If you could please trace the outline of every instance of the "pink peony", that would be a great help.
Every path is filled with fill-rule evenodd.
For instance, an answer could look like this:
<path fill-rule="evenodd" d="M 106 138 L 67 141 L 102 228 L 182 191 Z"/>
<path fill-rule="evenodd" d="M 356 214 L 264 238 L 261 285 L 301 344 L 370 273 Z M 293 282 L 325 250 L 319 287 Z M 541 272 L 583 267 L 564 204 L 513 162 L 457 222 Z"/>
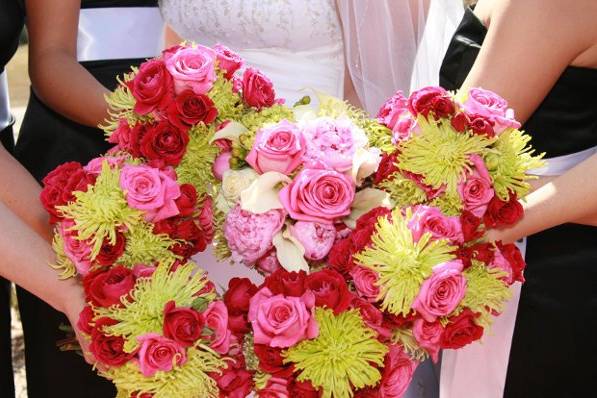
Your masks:
<path fill-rule="evenodd" d="M 370 302 L 374 302 L 377 301 L 379 295 L 378 274 L 371 269 L 360 266 L 356 266 L 351 269 L 350 274 L 353 280 L 357 292 L 359 296 Z"/>
<path fill-rule="evenodd" d="M 315 338 L 319 334 L 318 325 L 314 316 L 315 297 L 311 291 L 307 291 L 300 297 L 286 297 L 282 294 L 274 295 L 266 286 L 258 291 L 250 300 L 248 319 L 252 324 L 254 332 L 254 344 L 266 344 L 271 347 L 287 348 L 293 346 L 302 340 Z"/>
<path fill-rule="evenodd" d="M 443 328 L 439 322 L 440 321 L 432 322 L 427 322 L 423 319 L 419 318 L 413 322 L 413 334 L 418 344 L 429 353 L 433 361 L 437 362 L 443 334 Z"/>
<path fill-rule="evenodd" d="M 305 256 L 307 259 L 316 261 L 321 260 L 329 253 L 335 241 L 336 234 L 336 230 L 334 226 L 330 224 L 323 224 L 305 221 L 299 221 L 290 227 L 290 234 L 294 237 L 301 243 L 305 250 Z"/>
<path fill-rule="evenodd" d="M 309 168 L 319 168 L 335 170 L 342 173 L 352 169 L 354 157 L 357 149 L 366 147 L 368 143 L 367 137 L 363 131 L 355 125 L 348 119 L 319 118 L 314 120 L 306 122 L 302 127 L 307 144 L 307 148 L 304 157 L 305 166 Z"/>
<path fill-rule="evenodd" d="M 260 174 L 270 171 L 274 171 L 288 175 L 294 171 L 302 162 L 302 157 L 305 151 L 305 139 L 296 125 L 283 119 L 282 121 L 272 126 L 264 127 L 258 131 L 251 150 L 245 160 Z"/>
<path fill-rule="evenodd" d="M 391 345 L 388 354 L 386 355 L 382 377 L 379 388 L 379 398 L 401 398 L 408 388 L 419 362 L 412 360 L 409 355 L 403 350 L 401 346 L 395 345 Z"/>
<path fill-rule="evenodd" d="M 241 209 L 240 205 L 236 205 L 227 215 L 224 225 L 224 234 L 230 249 L 235 257 L 242 259 L 246 264 L 252 264 L 267 253 L 273 246 L 272 242 L 273 236 L 281 230 L 285 219 L 285 215 L 283 211 L 278 209 L 274 209 L 262 214 L 255 214 Z"/>
<path fill-rule="evenodd" d="M 514 111 L 508 107 L 507 101 L 495 93 L 491 91 L 480 88 L 471 88 L 468 97 L 464 104 L 464 108 L 467 113 L 482 116 L 495 123 L 494 130 L 497 135 L 508 128 L 517 129 L 522 125 L 514 119 Z"/>
<path fill-rule="evenodd" d="M 416 207 L 411 220 L 409 221 L 408 226 L 412 233 L 414 241 L 418 241 L 426 233 L 430 233 L 433 239 L 447 239 L 453 242 L 462 243 L 464 239 L 461 225 L 460 218 L 455 216 L 445 216 L 438 208 L 421 205 Z"/>
<path fill-rule="evenodd" d="M 77 230 L 73 229 L 75 225 L 74 221 L 65 218 L 59 225 L 60 234 L 63 240 L 63 247 L 65 255 L 72 261 L 79 274 L 83 276 L 87 275 L 91 267 L 91 246 L 89 242 L 79 239 Z"/>
<path fill-rule="evenodd" d="M 303 169 L 292 182 L 281 190 L 279 196 L 284 207 L 293 219 L 301 221 L 310 221 L 331 224 L 335 221 L 350 214 L 355 194 L 355 186 L 349 177 L 336 171 L 313 169 Z"/>
<path fill-rule="evenodd" d="M 216 52 L 210 48 L 199 45 L 195 47 L 181 47 L 171 54 L 165 55 L 165 64 L 174 81 L 174 85 L 176 94 L 180 94 L 187 89 L 191 89 L 196 95 L 205 94 L 211 89 L 216 78 L 215 66 Z"/>
<path fill-rule="evenodd" d="M 145 377 L 153 377 L 157 371 L 171 371 L 174 367 L 183 365 L 187 359 L 185 349 L 179 343 L 155 333 L 148 333 L 137 338 L 140 344 L 140 348 L 138 353 L 140 370 Z"/>
<path fill-rule="evenodd" d="M 230 170 L 230 161 L 232 157 L 231 151 L 225 151 L 217 156 L 212 167 L 213 175 L 220 181 L 222 181 L 224 173 L 228 170 Z"/>
<path fill-rule="evenodd" d="M 377 120 L 382 124 L 383 124 L 390 129 L 393 130 L 396 125 L 399 121 L 405 112 L 408 112 L 408 98 L 406 98 L 401 90 L 399 90 L 383 104 L 379 111 L 377 115 Z"/>
<path fill-rule="evenodd" d="M 266 254 L 257 261 L 256 265 L 259 271 L 266 275 L 272 274 L 272 273 L 281 268 L 281 266 L 278 260 L 276 250 L 272 249 Z"/>
<path fill-rule="evenodd" d="M 432 275 L 424 281 L 417 296 L 414 301 L 412 307 L 428 322 L 434 322 L 439 317 L 448 315 L 455 310 L 458 305 L 465 295 L 467 285 L 466 278 L 462 275 L 463 265 L 460 260 L 453 260 L 433 267 Z"/>
<path fill-rule="evenodd" d="M 216 56 L 218 63 L 219 68 L 225 71 L 225 77 L 230 80 L 234 74 L 243 64 L 243 59 L 236 53 L 231 50 L 225 46 L 220 44 L 216 44 L 213 48 L 216 53 Z"/>
<path fill-rule="evenodd" d="M 490 176 L 484 162 L 480 156 L 474 154 L 469 157 L 474 166 L 473 172 L 467 176 L 465 180 L 458 185 L 458 191 L 463 203 L 464 209 L 469 211 L 477 217 L 482 217 L 486 211 L 488 203 L 490 202 L 494 195 Z"/>
<path fill-rule="evenodd" d="M 120 186 L 125 193 L 128 205 L 133 208 L 144 211 L 146 220 L 150 222 L 157 222 L 179 214 L 179 211 L 175 201 L 181 194 L 180 188 L 171 174 L 166 171 L 161 170 L 144 165 L 132 166 L 134 165 L 125 165 L 121 171 L 120 180 Z"/>
<path fill-rule="evenodd" d="M 206 326 L 212 330 L 210 346 L 213 350 L 221 354 L 227 354 L 230 348 L 231 338 L 231 332 L 228 328 L 228 311 L 223 301 L 215 301 L 210 303 L 207 309 L 203 314 Z"/>

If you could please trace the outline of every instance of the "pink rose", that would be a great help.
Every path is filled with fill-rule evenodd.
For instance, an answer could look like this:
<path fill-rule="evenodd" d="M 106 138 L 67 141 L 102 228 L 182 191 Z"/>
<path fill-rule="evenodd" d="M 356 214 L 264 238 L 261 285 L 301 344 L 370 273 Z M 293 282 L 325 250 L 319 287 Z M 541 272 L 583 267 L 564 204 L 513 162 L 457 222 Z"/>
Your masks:
<path fill-rule="evenodd" d="M 258 70 L 253 68 L 247 68 L 243 74 L 242 85 L 243 99 L 248 106 L 260 109 L 266 107 L 271 107 L 275 101 L 275 93 L 273 85 L 270 79 L 268 78 Z"/>
<path fill-rule="evenodd" d="M 174 367 L 183 365 L 187 359 L 185 349 L 175 341 L 162 336 L 156 333 L 148 333 L 137 338 L 140 344 L 138 356 L 139 356 L 139 366 L 140 370 L 145 377 L 153 377 L 157 371 L 171 371 Z"/>
<path fill-rule="evenodd" d="M 191 89 L 196 94 L 205 94 L 211 89 L 216 78 L 215 66 L 216 52 L 210 48 L 199 45 L 195 47 L 182 47 L 178 49 L 173 53 L 165 56 L 165 65 L 174 80 L 175 91 L 178 95 L 187 89 Z"/>
<path fill-rule="evenodd" d="M 408 354 L 404 352 L 401 346 L 395 345 L 391 345 L 384 361 L 384 367 L 379 389 L 379 398 L 401 398 L 408 388 L 418 364 L 418 362 L 410 358 Z"/>
<path fill-rule="evenodd" d="M 357 293 L 363 298 L 370 302 L 376 302 L 379 296 L 378 275 L 374 270 L 360 266 L 356 266 L 350 270 L 350 274 L 354 282 Z"/>
<path fill-rule="evenodd" d="M 433 267 L 432 275 L 424 281 L 418 294 L 412 306 L 427 322 L 434 322 L 439 317 L 448 315 L 455 310 L 458 305 L 465 295 L 467 285 L 466 278 L 462 275 L 463 265 L 460 260 L 453 260 Z"/>
<path fill-rule="evenodd" d="M 125 162 L 125 158 L 121 156 L 116 157 L 110 156 L 105 156 L 101 157 L 95 158 L 88 162 L 88 164 L 84 167 L 84 171 L 94 176 L 100 176 L 104 162 L 107 162 L 112 169 L 121 167 Z"/>
<path fill-rule="evenodd" d="M 413 334 L 419 346 L 426 350 L 429 354 L 434 362 L 437 362 L 443 334 L 443 328 L 439 321 L 433 322 L 427 322 L 423 319 L 419 318 L 413 322 Z"/>
<path fill-rule="evenodd" d="M 307 146 L 304 156 L 305 166 L 309 168 L 318 168 L 331 169 L 340 172 L 345 172 L 352 169 L 354 157 L 357 149 L 366 147 L 368 143 L 368 139 L 364 132 L 347 118 L 341 119 L 323 118 L 319 118 L 314 120 L 306 122 L 302 127 Z"/>
<path fill-rule="evenodd" d="M 426 233 L 430 233 L 433 239 L 447 239 L 453 242 L 462 243 L 464 239 L 461 225 L 460 218 L 455 216 L 445 216 L 438 208 L 420 205 L 415 207 L 412 219 L 409 221 L 408 226 L 412 233 L 414 241 L 418 241 Z"/>
<path fill-rule="evenodd" d="M 234 74 L 243 64 L 243 59 L 236 53 L 231 50 L 227 47 L 221 44 L 217 44 L 212 48 L 215 50 L 218 63 L 218 67 L 225 72 L 225 77 L 230 80 Z"/>
<path fill-rule="evenodd" d="M 231 332 L 228 328 L 228 311 L 226 306 L 223 301 L 215 301 L 210 303 L 207 309 L 203 314 L 206 326 L 212 330 L 210 347 L 215 351 L 221 354 L 227 354 L 230 348 L 231 338 Z"/>
<path fill-rule="evenodd" d="M 269 275 L 281 268 L 281 266 L 277 258 L 277 254 L 275 249 L 271 250 L 257 261 L 256 265 L 259 271 L 266 275 Z"/>
<path fill-rule="evenodd" d="M 146 220 L 150 222 L 157 222 L 179 214 L 179 211 L 175 201 L 181 194 L 180 188 L 173 177 L 164 171 L 144 165 L 132 166 L 134 165 L 125 165 L 121 171 L 120 180 L 120 186 L 125 193 L 128 205 L 133 208 L 144 211 Z"/>
<path fill-rule="evenodd" d="M 274 209 L 262 214 L 255 214 L 241 209 L 240 205 L 236 205 L 227 215 L 224 225 L 224 234 L 230 249 L 235 257 L 242 259 L 246 264 L 252 264 L 267 253 L 273 246 L 272 242 L 273 236 L 281 230 L 285 219 L 285 215 L 283 211 L 278 209 Z"/>
<path fill-rule="evenodd" d="M 469 157 L 474 166 L 473 172 L 467 176 L 465 180 L 458 185 L 458 191 L 463 203 L 464 209 L 469 211 L 477 217 L 482 217 L 486 210 L 488 204 L 494 196 L 494 191 L 492 187 L 491 179 L 484 162 L 480 156 L 474 154 Z"/>
<path fill-rule="evenodd" d="M 395 126 L 401 118 L 402 115 L 406 112 L 408 112 L 408 98 L 406 98 L 401 90 L 399 90 L 383 104 L 379 111 L 377 115 L 377 119 L 380 123 L 393 130 Z"/>
<path fill-rule="evenodd" d="M 331 224 L 335 221 L 350 214 L 352 204 L 355 194 L 355 188 L 351 179 L 347 176 L 332 170 L 303 169 L 292 182 L 280 191 L 279 196 L 284 207 L 293 219 L 301 221 L 310 221 Z"/>
<path fill-rule="evenodd" d="M 251 298 L 248 316 L 248 320 L 252 323 L 254 334 L 254 344 L 266 344 L 271 347 L 287 348 L 293 346 L 302 340 L 315 338 L 319 334 L 318 325 L 314 317 L 315 297 L 311 291 L 307 291 L 300 297 L 286 297 L 282 294 L 274 295 L 267 287 L 260 290 Z"/>
<path fill-rule="evenodd" d="M 89 242 L 85 240 L 80 240 L 78 237 L 78 233 L 76 229 L 72 229 L 75 225 L 74 221 L 65 218 L 59 225 L 59 232 L 63 239 L 63 247 L 65 255 L 72 261 L 79 274 L 83 276 L 87 275 L 91 267 L 91 246 Z"/>
<path fill-rule="evenodd" d="M 272 126 L 264 127 L 258 131 L 253 146 L 245 160 L 260 174 L 270 171 L 274 171 L 288 175 L 294 171 L 302 162 L 302 157 L 305 151 L 305 139 L 296 125 L 285 120 L 283 120 Z"/>
<path fill-rule="evenodd" d="M 212 167 L 213 174 L 218 180 L 222 181 L 224 173 L 228 170 L 230 170 L 230 161 L 232 157 L 232 153 L 229 151 L 225 151 L 217 156 Z"/>
<path fill-rule="evenodd" d="M 334 225 L 328 224 L 323 224 L 305 221 L 299 221 L 290 227 L 290 234 L 294 237 L 301 243 L 305 250 L 305 256 L 308 260 L 312 260 L 316 261 L 321 260 L 329 253 L 335 241 L 336 231 Z"/>
<path fill-rule="evenodd" d="M 463 106 L 467 113 L 474 114 L 482 116 L 495 123 L 494 130 L 497 135 L 508 128 L 517 129 L 522 125 L 514 119 L 514 111 L 508 107 L 507 101 L 495 93 L 491 91 L 480 88 L 471 88 L 467 99 Z"/>

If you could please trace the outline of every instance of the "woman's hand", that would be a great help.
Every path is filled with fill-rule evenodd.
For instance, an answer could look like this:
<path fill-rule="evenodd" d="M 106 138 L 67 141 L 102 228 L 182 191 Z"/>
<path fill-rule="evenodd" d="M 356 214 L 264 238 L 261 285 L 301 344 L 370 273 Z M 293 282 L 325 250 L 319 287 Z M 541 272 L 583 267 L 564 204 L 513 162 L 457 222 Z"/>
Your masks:
<path fill-rule="evenodd" d="M 70 294 L 65 296 L 66 299 L 62 310 L 68 319 L 75 333 L 85 359 L 90 365 L 94 365 L 96 361 L 92 353 L 90 352 L 89 347 L 90 342 L 89 337 L 79 330 L 78 323 L 81 312 L 86 305 L 84 297 L 83 289 L 79 284 L 70 288 Z"/>

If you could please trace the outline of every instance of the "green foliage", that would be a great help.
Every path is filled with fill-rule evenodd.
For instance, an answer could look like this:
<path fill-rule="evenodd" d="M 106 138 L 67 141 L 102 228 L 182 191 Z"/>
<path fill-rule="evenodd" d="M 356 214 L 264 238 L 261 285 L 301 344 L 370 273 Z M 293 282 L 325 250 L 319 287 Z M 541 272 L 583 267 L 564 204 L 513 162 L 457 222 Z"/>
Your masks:
<path fill-rule="evenodd" d="M 224 77 L 222 71 L 218 70 L 217 74 L 217 78 L 214 82 L 213 86 L 208 93 L 208 95 L 214 103 L 214 105 L 218 110 L 218 121 L 233 120 L 238 120 L 242 114 L 243 108 L 242 101 L 239 95 L 233 92 L 233 83 Z"/>
<path fill-rule="evenodd" d="M 118 263 L 127 266 L 132 267 L 137 264 L 149 264 L 160 263 L 168 266 L 174 263 L 175 260 L 181 258 L 168 249 L 177 242 L 165 234 L 153 234 L 153 224 L 142 222 L 126 232 L 126 249 L 124 253 L 118 261 Z"/>
<path fill-rule="evenodd" d="M 413 181 L 403 176 L 400 172 L 396 172 L 388 179 L 382 182 L 378 186 L 379 188 L 389 193 L 392 200 L 395 203 L 396 207 L 406 207 L 424 203 L 427 199 L 426 193 Z"/>
<path fill-rule="evenodd" d="M 212 170 L 212 166 L 219 152 L 218 147 L 209 143 L 214 134 L 214 126 L 206 126 L 202 123 L 191 128 L 189 132 L 190 140 L 188 144 L 186 153 L 176 169 L 179 184 L 183 184 L 188 183 L 193 185 L 200 196 L 206 194 L 215 182 Z"/>
<path fill-rule="evenodd" d="M 412 329 L 408 328 L 403 329 L 397 329 L 393 330 L 392 339 L 392 343 L 401 345 L 404 348 L 405 352 L 409 354 L 412 358 L 418 361 L 424 361 L 428 356 L 428 352 L 421 348 L 414 337 Z"/>
<path fill-rule="evenodd" d="M 50 265 L 54 269 L 60 272 L 59 279 L 63 280 L 68 279 L 77 275 L 76 268 L 74 264 L 66 255 L 64 251 L 64 241 L 60 233 L 56 228 L 53 238 L 52 245 L 54 252 L 56 255 L 56 259 L 55 263 Z"/>
<path fill-rule="evenodd" d="M 430 206 L 438 207 L 442 212 L 444 214 L 450 216 L 460 216 L 463 207 L 460 197 L 457 193 L 445 192 L 432 200 L 430 203 Z"/>

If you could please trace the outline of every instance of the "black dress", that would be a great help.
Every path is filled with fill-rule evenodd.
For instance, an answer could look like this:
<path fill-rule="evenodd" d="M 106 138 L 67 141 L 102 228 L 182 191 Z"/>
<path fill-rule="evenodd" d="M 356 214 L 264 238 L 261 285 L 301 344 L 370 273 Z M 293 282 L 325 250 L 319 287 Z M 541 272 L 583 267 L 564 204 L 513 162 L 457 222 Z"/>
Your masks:
<path fill-rule="evenodd" d="M 597 324 L 597 228 L 572 224 L 565 224 L 531 236 L 528 240 L 526 256 L 527 266 L 525 273 L 526 281 L 522 289 L 511 351 L 504 396 L 508 398 L 559 398 L 596 396 L 595 357 L 597 353 L 595 331 Z M 548 157 L 560 156 L 588 149 L 597 145 L 597 75 L 597 69 L 567 67 L 549 93 L 523 127 L 533 136 L 533 145 L 540 152 L 546 152 Z M 455 90 L 461 86 L 474 62 L 487 31 L 479 19 L 468 9 L 447 51 L 441 70 L 440 82 L 445 89 Z"/>
<path fill-rule="evenodd" d="M 10 283 L 4 279 L 0 277 L 0 397 L 13 398 L 15 394 L 13 376 L 11 348 L 11 325 L 10 302 Z M 5 66 L 14 54 L 18 45 L 19 35 L 23 28 L 24 20 L 24 16 L 23 11 L 19 3 L 15 0 L 3 0 L 0 4 L 0 75 L 4 70 Z M 12 120 L 6 128 L 3 120 L 0 129 L 0 140 L 3 146 L 10 152 L 12 152 L 14 143 L 13 139 Z M 6 103 L 0 103 L 0 107 L 4 108 L 9 105 Z"/>
<path fill-rule="evenodd" d="M 116 392 L 110 382 L 96 375 L 80 356 L 73 352 L 60 352 L 55 342 L 65 337 L 59 329 L 61 324 L 68 324 L 66 317 L 23 289 L 17 289 L 25 337 L 28 392 L 29 398 L 96 397 L 100 398 L 114 397 Z M 109 147 L 101 130 L 81 125 L 55 112 L 47 106 L 32 91 L 15 150 L 15 156 L 38 181 L 60 164 L 70 161 L 78 161 L 84 164 L 91 159 L 105 152 Z M 120 59 L 80 62 L 98 81 L 111 90 L 117 86 L 116 76 L 130 71 L 130 66 L 139 64 L 145 59 Z M 125 1 L 91 0 L 82 0 L 81 9 L 91 8 L 157 7 L 157 0 L 131 0 Z"/>

